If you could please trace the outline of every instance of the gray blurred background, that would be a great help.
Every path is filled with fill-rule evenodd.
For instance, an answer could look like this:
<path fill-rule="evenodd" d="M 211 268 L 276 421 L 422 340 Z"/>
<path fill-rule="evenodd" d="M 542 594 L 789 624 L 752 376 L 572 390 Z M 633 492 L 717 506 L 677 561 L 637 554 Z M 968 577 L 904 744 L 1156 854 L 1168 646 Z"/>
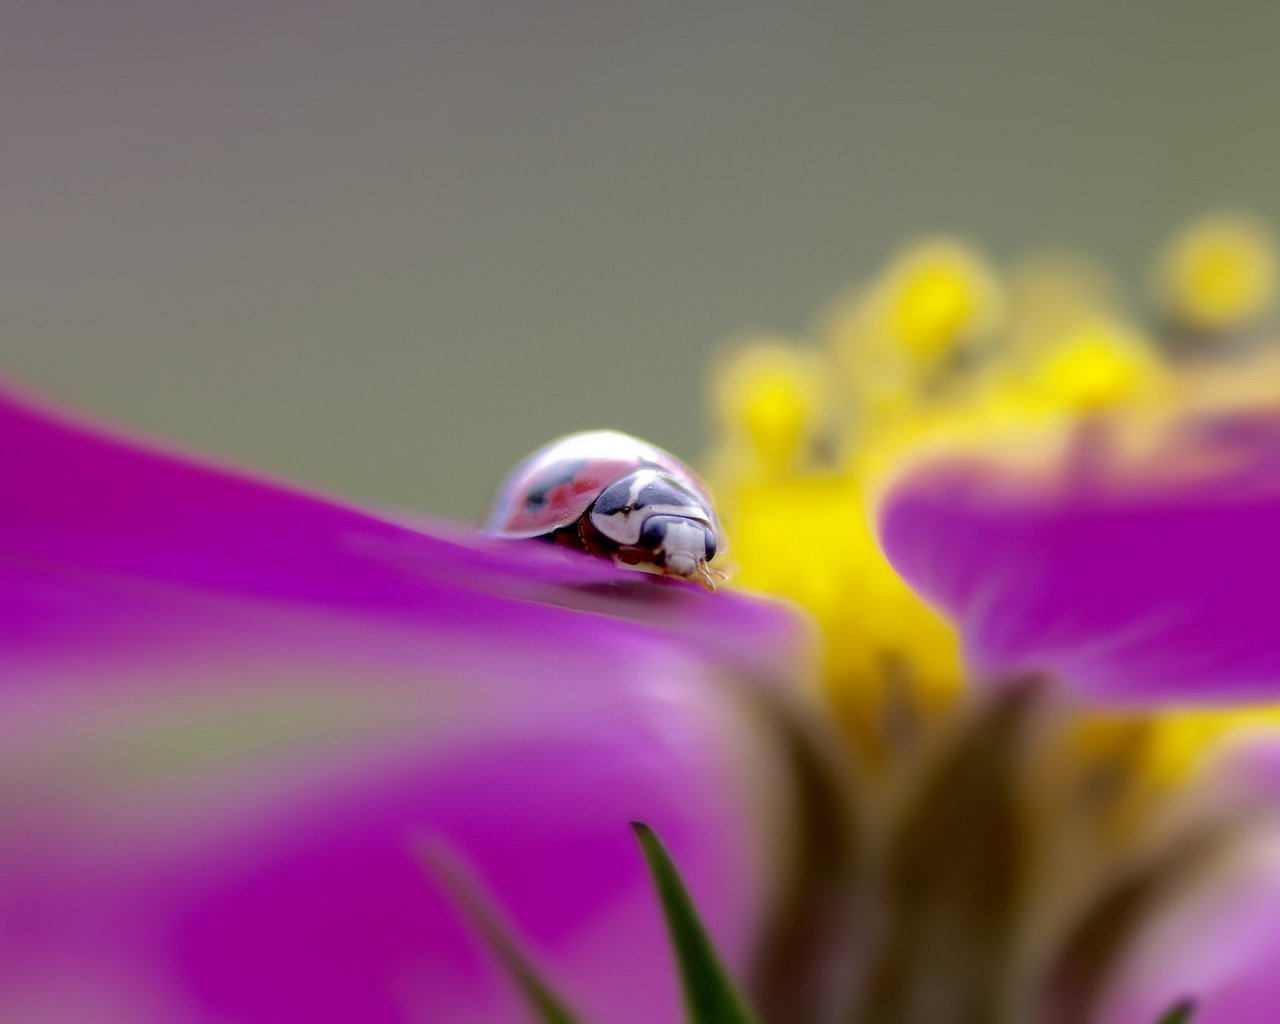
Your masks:
<path fill-rule="evenodd" d="M 613 424 L 695 457 L 704 445 L 703 364 L 724 335 L 754 329 L 802 330 L 825 300 L 920 232 L 961 231 L 1002 259 L 1040 241 L 1087 247 L 1135 282 L 1152 247 L 1189 216 L 1223 203 L 1280 215 L 1280 5 L 1272 2 L 874 3 L 468 3 L 51 0 L 0 3 L 0 366 L 6 374 L 96 415 L 326 490 L 463 517 L 479 515 L 496 480 L 526 449 L 567 429 Z"/>

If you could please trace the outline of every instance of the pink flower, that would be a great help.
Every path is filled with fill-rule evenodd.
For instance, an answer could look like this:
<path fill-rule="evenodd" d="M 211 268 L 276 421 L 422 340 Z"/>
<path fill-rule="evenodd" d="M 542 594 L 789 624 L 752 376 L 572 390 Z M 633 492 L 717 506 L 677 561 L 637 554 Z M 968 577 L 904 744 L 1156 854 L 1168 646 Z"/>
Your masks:
<path fill-rule="evenodd" d="M 750 697 L 788 689 L 808 660 L 807 633 L 789 615 L 761 602 L 643 576 L 539 544 L 484 541 L 458 526 L 421 527 L 125 442 L 0 396 L 0 898 L 0 1019 L 37 1022 L 460 1022 L 522 1019 L 514 988 L 413 855 L 416 836 L 444 841 L 467 861 L 569 999 L 591 1020 L 653 1022 L 679 1018 L 677 984 L 657 904 L 626 822 L 648 820 L 670 847 L 727 962 L 740 974 L 752 954 L 777 872 L 777 806 L 763 797 L 762 774 L 779 775 L 778 750 Z"/>
<path fill-rule="evenodd" d="M 1138 704 L 1157 711 L 1195 704 L 1242 704 L 1280 698 L 1280 631 L 1275 613 L 1280 571 L 1280 421 L 1273 412 L 1181 414 L 1141 433 L 1127 432 L 1120 420 L 1087 420 L 1073 428 L 1064 446 L 1030 460 L 1025 437 L 975 453 L 931 454 L 899 476 L 881 505 L 880 534 L 889 558 L 906 579 L 959 624 L 968 662 L 977 678 L 995 684 L 1029 672 L 1048 673 L 1092 704 Z M 1196 1024 L 1264 1024 L 1280 1017 L 1280 783 L 1275 727 L 1242 733 L 1240 741 L 1222 752 L 1219 765 L 1260 799 L 1247 837 L 1172 888 L 1161 891 L 1131 946 L 1109 966 L 1106 996 L 1087 1018 L 1100 1024 L 1141 1024 L 1155 1020 L 1179 995 L 1196 998 Z"/>

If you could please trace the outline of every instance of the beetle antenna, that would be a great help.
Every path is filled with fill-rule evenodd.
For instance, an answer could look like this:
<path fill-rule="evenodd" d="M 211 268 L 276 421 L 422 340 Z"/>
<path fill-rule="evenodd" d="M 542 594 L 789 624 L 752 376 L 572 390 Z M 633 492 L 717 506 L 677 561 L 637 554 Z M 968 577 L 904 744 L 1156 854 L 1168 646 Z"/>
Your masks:
<path fill-rule="evenodd" d="M 717 579 L 722 579 L 726 578 L 723 574 L 711 568 L 704 563 L 699 563 L 697 572 L 698 578 L 709 592 L 715 592 L 717 588 Z"/>

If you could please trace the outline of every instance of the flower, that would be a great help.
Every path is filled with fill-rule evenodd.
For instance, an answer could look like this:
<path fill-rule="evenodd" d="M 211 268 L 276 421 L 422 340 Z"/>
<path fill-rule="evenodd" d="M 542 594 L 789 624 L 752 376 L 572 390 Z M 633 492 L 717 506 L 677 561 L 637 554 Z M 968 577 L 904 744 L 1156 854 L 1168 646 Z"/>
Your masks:
<path fill-rule="evenodd" d="M 1043 258 L 1005 276 L 956 242 L 932 242 L 905 254 L 818 324 L 817 337 L 727 353 L 713 375 L 739 391 L 716 399 L 722 422 L 711 462 L 743 583 L 788 596 L 808 608 L 821 626 L 827 701 L 843 727 L 859 847 L 846 919 L 852 968 L 828 985 L 844 1019 L 885 1024 L 973 1022 L 1144 1024 L 1191 996 L 1200 1022 L 1259 1022 L 1280 1017 L 1272 964 L 1280 952 L 1280 795 L 1275 786 L 1280 665 L 1271 595 L 1280 572 L 1280 406 L 1274 393 L 1276 359 L 1263 328 L 1275 272 L 1265 233 L 1250 222 L 1211 218 L 1180 237 L 1160 261 L 1154 329 L 1121 309 L 1100 276 L 1079 259 Z M 763 431 L 772 395 L 786 395 L 785 463 Z M 811 1005 L 787 1019 L 827 1019 Z"/>
<path fill-rule="evenodd" d="M 647 1022 L 676 1019 L 678 998 L 660 915 L 626 822 L 641 817 L 658 829 L 680 863 L 721 951 L 740 974 L 755 951 L 786 852 L 768 837 L 789 827 L 780 735 L 758 704 L 787 700 L 805 672 L 808 631 L 777 606 L 628 573 L 545 545 L 481 540 L 461 527 L 400 521 L 131 443 L 54 415 L 7 393 L 0 394 L 0 728 L 0 961 L 0 1019 L 31 1021 L 490 1021 L 522 1019 L 514 988 L 415 856 L 414 842 L 444 843 L 467 863 L 545 968 L 588 1019 Z"/>
<path fill-rule="evenodd" d="M 1056 255 L 1004 275 L 962 244 L 942 239 L 908 251 L 818 322 L 818 345 L 768 335 L 724 354 L 713 381 L 719 437 L 709 460 L 739 569 L 736 586 L 787 597 L 811 613 L 822 644 L 814 667 L 807 626 L 771 603 L 638 576 L 549 546 L 482 540 L 459 528 L 370 513 L 147 450 L 0 398 L 0 433 L 12 457 L 0 490 L 1 828 L 16 839 L 0 851 L 0 953 L 17 969 L 0 982 L 0 1012 L 23 1020 L 521 1020 L 515 989 L 469 926 L 493 940 L 492 903 L 545 977 L 593 1022 L 677 1020 L 672 958 L 625 821 L 647 820 L 669 844 L 720 951 L 766 1021 L 875 1024 L 1149 1024 L 1189 998 L 1200 1024 L 1273 1021 L 1280 1011 L 1272 963 L 1280 952 L 1280 670 L 1269 599 L 1280 567 L 1280 409 L 1272 383 L 1279 359 L 1262 324 L 1275 274 L 1266 235 L 1248 221 L 1211 219 L 1181 235 L 1159 263 L 1153 324 L 1127 313 L 1091 267 Z M 693 932 L 687 898 L 667 864 L 665 906 Z M 695 959 L 720 980 L 714 956 L 699 937 Z M 414 847 L 431 850 L 436 876 L 420 871 Z"/>

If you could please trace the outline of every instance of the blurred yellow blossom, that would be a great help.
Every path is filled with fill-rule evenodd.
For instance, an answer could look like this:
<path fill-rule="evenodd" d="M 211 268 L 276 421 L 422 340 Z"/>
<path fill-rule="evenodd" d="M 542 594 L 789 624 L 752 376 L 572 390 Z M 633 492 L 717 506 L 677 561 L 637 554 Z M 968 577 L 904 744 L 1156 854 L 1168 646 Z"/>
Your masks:
<path fill-rule="evenodd" d="M 1000 316 L 1001 296 L 998 281 L 983 259 L 963 244 L 950 240 L 938 240 L 919 244 L 895 260 L 874 292 L 875 314 L 882 319 L 884 331 L 901 352 L 921 364 L 933 364 L 991 331 Z"/>
<path fill-rule="evenodd" d="M 1081 323 L 1063 337 L 1047 345 L 1034 369 L 1028 387 L 1053 407 L 1072 412 L 1086 412 L 1156 396 L 1161 386 L 1162 369 L 1148 339 L 1134 327 L 1116 320 L 1099 318 Z"/>
<path fill-rule="evenodd" d="M 779 338 L 763 337 L 741 341 L 714 381 L 714 403 L 721 440 L 721 457 L 744 462 L 752 471 L 772 476 L 799 468 L 813 455 L 811 449 L 825 427 L 832 407 L 833 374 L 821 352 Z"/>
<path fill-rule="evenodd" d="M 938 238 L 908 249 L 823 318 L 811 343 L 755 338 L 721 354 L 711 373 L 718 431 L 710 465 L 742 586 L 791 598 L 813 614 L 824 636 L 826 693 L 862 752 L 883 760 L 887 718 L 933 721 L 963 691 L 961 654 L 955 629 L 909 590 L 881 555 L 870 522 L 881 481 L 929 446 L 983 446 L 994 430 L 1026 432 L 1025 458 L 1046 458 L 1072 425 L 1107 411 L 1170 413 L 1187 396 L 1193 372 L 1164 358 L 1156 340 L 1119 306 L 1107 279 L 1082 259 L 1058 256 L 1021 262 L 1006 280 L 964 243 Z M 1217 217 L 1204 220 L 1179 237 L 1158 260 L 1161 303 L 1171 317 L 1202 335 L 1228 331 L 1263 313 L 1274 287 L 1275 265 L 1267 234 L 1251 220 Z M 1280 712 L 1238 711 L 1096 716 L 1077 734 L 1084 749 L 1110 744 L 1119 733 L 1141 757 L 1147 779 L 1158 784 L 1182 777 L 1222 735 L 1280 723 Z M 1195 384 L 1204 393 L 1240 395 L 1234 378 Z"/>
<path fill-rule="evenodd" d="M 1214 215 L 1192 225 L 1175 238 L 1158 263 L 1155 284 L 1158 304 L 1172 325 L 1199 336 L 1220 335 L 1250 324 L 1268 310 L 1275 297 L 1277 274 L 1276 258 L 1269 232 L 1253 218 L 1239 215 Z"/>
<path fill-rule="evenodd" d="M 847 427 L 865 436 L 882 434 L 912 423 L 924 408 L 948 401 L 971 380 L 1002 314 L 1004 302 L 998 278 L 979 253 L 952 239 L 933 239 L 901 252 L 873 282 L 852 292 L 823 317 L 817 331 L 820 341 L 838 360 L 849 401 L 842 418 Z"/>

